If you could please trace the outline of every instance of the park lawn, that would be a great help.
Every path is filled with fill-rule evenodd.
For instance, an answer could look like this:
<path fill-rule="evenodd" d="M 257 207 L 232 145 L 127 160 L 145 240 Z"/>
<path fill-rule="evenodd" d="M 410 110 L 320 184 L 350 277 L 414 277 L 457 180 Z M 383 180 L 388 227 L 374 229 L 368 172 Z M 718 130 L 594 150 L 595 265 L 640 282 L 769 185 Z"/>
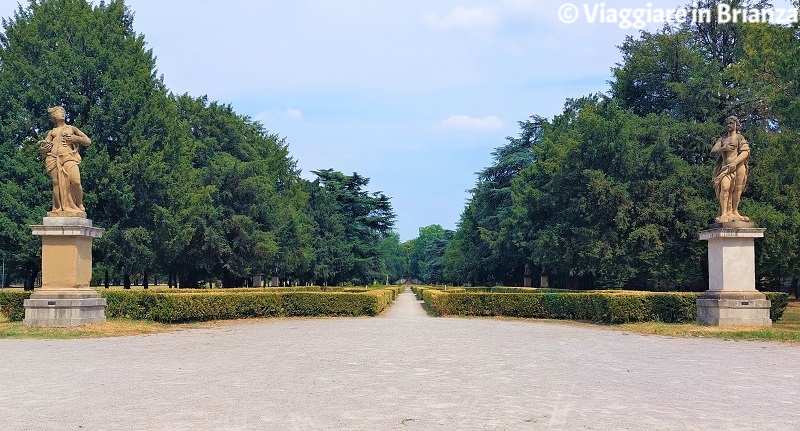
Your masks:
<path fill-rule="evenodd" d="M 152 334 L 177 330 L 180 326 L 140 320 L 124 319 L 109 319 L 104 323 L 88 324 L 72 328 L 49 328 L 25 327 L 23 322 L 9 322 L 0 315 L 0 339 L 9 338 L 18 339 L 22 338 L 33 339 L 61 339 L 94 338 Z"/>
<path fill-rule="evenodd" d="M 656 322 L 633 323 L 613 325 L 614 328 L 637 333 L 681 337 L 719 338 L 731 340 L 749 340 L 780 341 L 800 343 L 800 300 L 790 300 L 781 319 L 769 328 L 727 327 L 711 327 L 698 325 L 693 323 L 675 324 Z"/>

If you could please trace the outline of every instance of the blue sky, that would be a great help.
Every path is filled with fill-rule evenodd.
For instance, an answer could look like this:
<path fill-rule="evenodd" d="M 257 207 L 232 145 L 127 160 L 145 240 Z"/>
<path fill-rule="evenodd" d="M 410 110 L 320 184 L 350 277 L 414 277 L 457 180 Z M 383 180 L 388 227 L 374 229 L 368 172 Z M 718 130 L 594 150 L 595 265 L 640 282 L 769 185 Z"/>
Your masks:
<path fill-rule="evenodd" d="M 311 170 L 331 168 L 347 173 L 357 172 L 372 179 L 367 189 L 389 195 L 398 216 L 396 228 L 404 241 L 417 236 L 419 227 L 435 224 L 454 230 L 478 171 L 491 163 L 491 151 L 519 132 L 517 122 L 535 114 L 550 117 L 560 112 L 565 99 L 607 90 L 612 68 L 621 59 L 617 47 L 627 34 L 638 34 L 638 29 L 622 29 L 616 24 L 587 23 L 585 15 L 570 25 L 559 20 L 558 12 L 567 1 L 525 0 L 469 1 L 459 0 L 317 0 L 270 1 L 266 0 L 126 0 L 135 15 L 134 26 L 157 56 L 157 67 L 167 86 L 175 93 L 187 93 L 231 104 L 237 112 L 261 121 L 272 132 L 286 138 L 291 152 L 306 178 L 313 178 Z M 642 7 L 646 2 L 608 0 L 601 2 L 573 2 L 581 8 L 584 4 L 606 8 Z M 11 17 L 17 1 L 0 0 L 0 16 Z M 687 1 L 650 1 L 653 8 L 675 8 Z"/>

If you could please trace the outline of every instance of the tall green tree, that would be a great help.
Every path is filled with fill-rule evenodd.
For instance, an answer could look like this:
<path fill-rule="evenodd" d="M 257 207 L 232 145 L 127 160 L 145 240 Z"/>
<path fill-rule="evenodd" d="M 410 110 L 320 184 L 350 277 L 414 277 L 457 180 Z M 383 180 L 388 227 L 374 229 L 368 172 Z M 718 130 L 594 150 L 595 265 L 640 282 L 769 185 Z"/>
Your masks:
<path fill-rule="evenodd" d="M 492 153 L 494 163 L 477 173 L 477 184 L 471 191 L 472 195 L 461 218 L 458 230 L 455 234 L 446 258 L 444 272 L 445 278 L 457 283 L 488 284 L 522 284 L 526 261 L 518 246 L 514 243 L 513 233 L 514 227 L 511 223 L 512 207 L 512 182 L 519 172 L 533 163 L 533 145 L 540 139 L 541 124 L 545 119 L 535 116 L 525 121 L 519 122 L 520 134 L 517 138 L 508 137 L 506 145 L 498 148 Z M 464 265 L 468 259 L 471 263 Z"/>
<path fill-rule="evenodd" d="M 385 275 L 383 256 L 380 246 L 382 240 L 391 234 L 395 216 L 389 198 L 381 192 L 369 192 L 363 188 L 369 184 L 369 179 L 358 174 L 346 175 L 332 169 L 311 171 L 317 176 L 316 180 L 308 184 L 311 209 L 316 227 L 316 234 L 314 240 L 314 256 L 309 277 L 318 283 L 332 285 L 343 283 L 361 284 L 383 279 Z"/>
<path fill-rule="evenodd" d="M 30 3 L 27 7 L 19 6 L 12 19 L 4 19 L 0 43 L 0 126 L 4 148 L 17 148 L 30 158 L 33 153 L 30 148 L 50 127 L 46 109 L 57 104 L 66 108 L 69 122 L 77 124 L 92 138 L 93 144 L 85 152 L 87 162 L 82 166 L 87 206 L 104 209 L 92 214 L 97 225 L 110 227 L 117 224 L 118 217 L 129 210 L 132 194 L 127 190 L 124 148 L 137 138 L 135 127 L 146 127 L 142 122 L 143 109 L 151 98 L 158 95 L 162 84 L 156 77 L 155 60 L 150 50 L 145 49 L 144 38 L 132 29 L 132 15 L 122 1 L 113 1 L 93 7 L 82 0 L 44 0 Z M 28 194 L 30 213 L 15 215 L 13 224 L 24 225 L 43 215 L 49 200 L 45 192 L 36 196 Z M 42 171 L 24 169 L 13 180 L 18 183 L 43 184 Z M 34 274 L 38 271 L 37 256 L 28 252 L 22 265 Z M 104 183 L 110 183 L 119 187 L 103 187 Z M 94 173 L 102 171 L 102 179 Z"/>

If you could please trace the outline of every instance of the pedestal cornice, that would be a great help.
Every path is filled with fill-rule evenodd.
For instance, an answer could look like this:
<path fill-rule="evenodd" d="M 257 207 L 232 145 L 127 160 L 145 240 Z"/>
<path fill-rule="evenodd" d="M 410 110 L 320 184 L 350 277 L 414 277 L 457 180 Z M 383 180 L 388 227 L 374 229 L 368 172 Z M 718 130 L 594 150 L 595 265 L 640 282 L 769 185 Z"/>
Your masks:
<path fill-rule="evenodd" d="M 80 236 L 94 238 L 101 238 L 105 229 L 92 226 L 92 220 L 78 217 L 43 217 L 43 225 L 30 225 L 33 235 L 40 236 Z"/>
<path fill-rule="evenodd" d="M 698 234 L 700 240 L 707 240 L 717 238 L 760 238 L 764 237 L 765 228 L 761 228 L 749 227 L 745 228 L 727 227 L 713 227 L 700 231 Z"/>

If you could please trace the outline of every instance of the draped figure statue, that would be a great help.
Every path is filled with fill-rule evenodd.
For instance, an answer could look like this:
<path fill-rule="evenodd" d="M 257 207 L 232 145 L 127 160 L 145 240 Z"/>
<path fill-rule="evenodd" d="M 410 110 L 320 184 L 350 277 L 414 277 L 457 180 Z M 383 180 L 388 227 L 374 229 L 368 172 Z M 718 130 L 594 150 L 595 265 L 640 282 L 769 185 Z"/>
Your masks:
<path fill-rule="evenodd" d="M 720 206 L 719 214 L 716 218 L 716 222 L 720 223 L 733 222 L 750 222 L 749 218 L 740 214 L 738 209 L 742 193 L 747 182 L 748 170 L 748 161 L 750 154 L 750 147 L 748 141 L 738 132 L 741 126 L 737 117 L 731 116 L 725 120 L 726 134 L 717 140 L 711 151 L 711 156 L 717 158 L 713 172 L 713 180 L 715 192 Z"/>
<path fill-rule="evenodd" d="M 46 214 L 51 217 L 86 217 L 85 209 L 83 203 L 83 193 L 79 168 L 81 157 L 78 151 L 79 146 L 88 146 L 92 142 L 84 133 L 74 126 L 66 124 L 66 113 L 63 107 L 58 106 L 47 109 L 55 126 L 39 144 L 40 151 L 45 157 L 45 168 L 52 181 L 53 188 L 52 203 L 52 210 Z"/>

